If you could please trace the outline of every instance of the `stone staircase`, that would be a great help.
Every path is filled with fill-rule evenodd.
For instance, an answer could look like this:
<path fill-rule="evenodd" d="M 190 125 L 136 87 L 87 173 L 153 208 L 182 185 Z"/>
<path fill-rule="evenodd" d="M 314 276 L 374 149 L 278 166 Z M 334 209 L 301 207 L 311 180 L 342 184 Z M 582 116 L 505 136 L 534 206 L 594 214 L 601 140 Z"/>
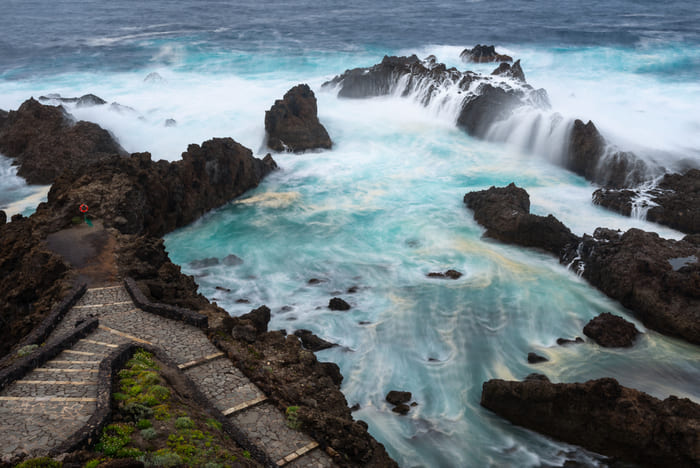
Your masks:
<path fill-rule="evenodd" d="M 78 323 L 93 317 L 99 318 L 99 328 L 57 356 L 6 387 L 0 394 L 0 459 L 9 459 L 22 453 L 32 456 L 45 455 L 82 427 L 94 412 L 96 407 L 98 368 L 101 361 L 122 343 L 135 342 L 160 348 L 194 383 L 198 388 L 246 437 L 279 466 L 300 467 L 334 467 L 331 459 L 309 436 L 288 427 L 284 416 L 253 383 L 248 380 L 208 339 L 202 330 L 191 325 L 147 313 L 137 308 L 122 285 L 89 289 L 52 332 L 52 337 L 70 333 Z"/>

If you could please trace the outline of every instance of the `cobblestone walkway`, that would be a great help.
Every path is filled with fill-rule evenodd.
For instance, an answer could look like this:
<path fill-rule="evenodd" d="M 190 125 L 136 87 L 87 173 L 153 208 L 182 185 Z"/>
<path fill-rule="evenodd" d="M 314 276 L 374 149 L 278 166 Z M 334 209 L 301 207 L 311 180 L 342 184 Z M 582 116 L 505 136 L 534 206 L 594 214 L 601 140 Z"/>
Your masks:
<path fill-rule="evenodd" d="M 58 326 L 52 336 L 69 333 L 78 322 L 90 317 L 98 317 L 101 326 L 90 335 L 42 366 L 5 388 L 0 394 L 0 457 L 4 459 L 24 452 L 32 456 L 41 455 L 62 442 L 88 420 L 95 408 L 98 364 L 107 354 L 122 343 L 132 341 L 159 346 L 169 355 L 210 400 L 219 409 L 255 444 L 280 466 L 301 467 L 334 467 L 331 458 L 308 436 L 288 427 L 284 416 L 253 383 L 248 380 L 208 339 L 200 329 L 183 323 L 147 313 L 136 308 L 122 285 L 89 289 Z"/>

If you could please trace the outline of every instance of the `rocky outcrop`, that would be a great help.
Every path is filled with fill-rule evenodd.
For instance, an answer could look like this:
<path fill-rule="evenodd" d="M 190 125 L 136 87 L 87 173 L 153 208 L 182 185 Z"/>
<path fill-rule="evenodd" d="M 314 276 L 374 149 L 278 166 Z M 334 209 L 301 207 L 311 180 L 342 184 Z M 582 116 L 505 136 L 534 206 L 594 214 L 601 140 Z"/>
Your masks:
<path fill-rule="evenodd" d="M 491 187 L 487 190 L 469 193 L 464 196 L 464 202 L 468 208 L 474 211 L 474 217 L 476 221 L 487 229 L 484 235 L 498 240 L 527 247 L 535 247 L 549 252 L 558 256 L 568 249 L 578 245 L 579 238 L 552 215 L 546 217 L 529 214 L 530 205 L 529 196 L 525 190 L 512 183 L 506 187 L 502 188 Z"/>
<path fill-rule="evenodd" d="M 404 96 L 412 95 L 423 104 L 427 105 L 438 96 L 444 96 L 446 90 L 457 92 L 449 99 L 460 99 L 462 107 L 457 124 L 472 136 L 483 137 L 488 129 L 494 122 L 509 117 L 514 109 L 523 106 L 531 106 L 537 108 L 549 108 L 549 103 L 546 92 L 542 89 L 536 90 L 523 81 L 517 84 L 497 82 L 493 76 L 474 73 L 469 71 L 461 72 L 454 68 L 448 68 L 431 56 L 422 62 L 416 55 L 408 57 L 384 57 L 381 63 L 368 68 L 359 68 L 348 70 L 322 86 L 327 87 L 336 87 L 339 97 L 354 98 L 362 98 L 394 94 Z"/>
<path fill-rule="evenodd" d="M 274 105 L 265 114 L 265 128 L 268 135 L 268 147 L 276 151 L 285 151 L 300 152 L 313 149 L 329 149 L 333 146 L 331 140 L 325 128 L 320 122 L 317 115 L 317 102 L 313 91 L 305 84 L 301 84 L 292 88 L 284 95 L 283 99 L 275 101 Z"/>
<path fill-rule="evenodd" d="M 494 62 L 512 62 L 512 57 L 504 54 L 498 54 L 495 50 L 495 46 L 493 45 L 489 46 L 477 44 L 473 49 L 465 49 L 461 52 L 460 57 L 465 62 L 483 63 Z"/>
<path fill-rule="evenodd" d="M 337 344 L 329 342 L 319 337 L 309 330 L 303 329 L 294 331 L 294 335 L 300 339 L 305 349 L 315 352 L 337 346 Z"/>
<path fill-rule="evenodd" d="M 0 153 L 14 159 L 19 168 L 18 175 L 25 178 L 29 184 L 50 184 L 65 170 L 76 170 L 92 162 L 102 160 L 114 155 L 125 155 L 126 153 L 110 134 L 96 124 L 83 121 L 76 122 L 62 107 L 45 106 L 32 98 L 22 104 L 18 110 L 9 112 L 4 125 L 0 125 Z"/>
<path fill-rule="evenodd" d="M 84 167 L 74 173 L 64 175 L 55 182 L 48 195 L 48 205 L 38 207 L 40 212 L 44 208 L 53 210 L 59 216 L 51 216 L 52 220 L 67 224 L 77 213 L 77 207 L 82 203 L 88 204 L 92 216 L 101 219 L 106 227 L 114 227 L 123 234 L 146 234 L 157 237 L 192 222 L 210 210 L 220 206 L 258 184 L 276 165 L 270 156 L 262 160 L 253 157 L 251 151 L 229 138 L 215 138 L 200 145 L 192 144 L 182 156 L 182 160 L 171 163 L 163 161 L 153 162 L 149 153 L 137 153 L 126 158 L 112 157 Z M 56 229 L 65 226 L 52 226 Z"/>
<path fill-rule="evenodd" d="M 646 466 L 664 466 L 691 467 L 700 465 L 700 406 L 687 399 L 679 399 L 672 396 L 662 401 L 636 390 L 621 386 L 616 380 L 609 378 L 589 381 L 584 383 L 553 384 L 543 375 L 520 382 L 497 380 L 491 380 L 483 384 L 481 405 L 516 424 L 550 436 L 568 443 L 579 445 L 593 451 Z"/>
<path fill-rule="evenodd" d="M 330 299 L 328 307 L 332 310 L 342 311 L 346 311 L 350 309 L 351 308 L 350 304 L 341 298 L 337 297 L 335 297 Z"/>
<path fill-rule="evenodd" d="M 468 193 L 464 198 L 467 207 L 473 210 L 476 221 L 487 229 L 485 235 L 508 243 L 545 250 L 556 255 L 561 263 L 570 267 L 594 286 L 629 309 L 648 327 L 669 335 L 681 337 L 692 343 L 700 343 L 700 240 L 700 236 L 687 236 L 684 240 L 678 241 L 660 238 L 657 234 L 630 228 L 625 234 L 600 227 L 590 236 L 578 237 L 551 215 L 544 217 L 529 214 L 529 197 L 524 190 L 511 184 L 506 187 Z"/>
<path fill-rule="evenodd" d="M 632 347 L 636 338 L 640 333 L 633 324 L 618 316 L 606 312 L 599 315 L 589 321 L 583 330 L 584 334 L 603 347 Z"/>
<path fill-rule="evenodd" d="M 634 189 L 600 189 L 595 191 L 593 195 L 593 202 L 629 217 L 635 211 L 650 221 L 671 227 L 688 234 L 700 234 L 700 170 L 692 169 L 683 174 L 666 174 L 653 186 Z"/>
<path fill-rule="evenodd" d="M 549 360 L 545 357 L 533 352 L 529 352 L 527 356 L 527 359 L 528 363 L 534 364 L 543 362 L 547 362 Z"/>
<path fill-rule="evenodd" d="M 593 123 L 589 121 L 585 124 L 580 120 L 575 120 L 570 135 L 569 151 L 565 154 L 564 167 L 594 182 L 606 187 L 618 188 L 635 186 L 662 173 L 663 169 L 657 166 L 650 166 L 631 152 L 623 152 L 610 147 Z"/>
<path fill-rule="evenodd" d="M 432 278 L 449 279 L 456 280 L 460 278 L 463 274 L 455 269 L 450 269 L 444 272 L 431 272 L 426 275 L 427 277 Z"/>
<path fill-rule="evenodd" d="M 678 241 L 661 238 L 658 234 L 632 229 L 624 233 L 599 228 L 590 236 L 584 236 L 580 245 L 563 256 L 560 260 L 578 270 L 587 281 L 629 309 L 648 327 L 669 335 L 681 337 L 692 343 L 700 344 L 700 245 L 691 237 Z"/>

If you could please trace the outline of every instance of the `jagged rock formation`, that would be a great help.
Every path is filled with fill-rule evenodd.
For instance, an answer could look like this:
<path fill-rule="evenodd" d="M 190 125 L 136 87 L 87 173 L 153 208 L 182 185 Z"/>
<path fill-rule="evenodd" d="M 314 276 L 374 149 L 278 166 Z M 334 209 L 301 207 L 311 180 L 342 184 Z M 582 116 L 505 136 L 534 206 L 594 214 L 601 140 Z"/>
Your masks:
<path fill-rule="evenodd" d="M 525 76 L 520 64 L 520 60 L 517 61 L 511 65 L 505 62 L 500 64 L 492 73 L 492 75 L 498 75 L 510 77 L 515 79 L 524 83 L 526 82 Z"/>
<path fill-rule="evenodd" d="M 265 113 L 265 128 L 268 135 L 268 147 L 276 151 L 285 151 L 300 152 L 312 149 L 329 149 L 333 146 L 331 140 L 325 128 L 320 122 L 317 115 L 317 102 L 313 91 L 305 84 L 300 84 L 290 89 L 284 96 L 282 100 L 277 100 L 271 108 Z"/>
<path fill-rule="evenodd" d="M 544 375 L 534 375 L 522 382 L 491 380 L 483 384 L 481 405 L 516 424 L 599 453 L 648 466 L 694 467 L 700 465 L 700 406 L 688 399 L 679 399 L 672 396 L 662 401 L 636 390 L 621 386 L 616 380 L 609 378 L 589 381 L 584 383 L 558 384 L 551 383 Z"/>
<path fill-rule="evenodd" d="M 669 335 L 681 337 L 692 343 L 700 343 L 700 250 L 700 237 L 687 235 L 682 241 L 664 239 L 655 234 L 632 228 L 625 233 L 599 228 L 590 236 L 578 237 L 553 216 L 544 217 L 529 214 L 529 197 L 524 190 L 511 184 L 504 188 L 495 188 L 466 194 L 464 199 L 466 206 L 474 211 L 475 220 L 487 228 L 485 235 L 509 243 L 542 249 L 557 256 L 562 264 L 568 265 L 594 286 L 629 309 L 648 327 Z"/>
<path fill-rule="evenodd" d="M 194 221 L 208 211 L 222 205 L 245 191 L 258 185 L 262 178 L 277 166 L 270 156 L 260 160 L 252 156 L 252 152 L 230 138 L 215 138 L 200 145 L 192 144 L 182 155 L 182 160 L 171 163 L 163 161 L 153 162 L 149 153 L 136 153 L 127 158 L 112 157 L 82 168 L 74 173 L 65 174 L 56 181 L 49 192 L 48 205 L 56 214 L 50 218 L 61 223 L 69 223 L 81 203 L 89 204 L 91 216 L 102 219 L 106 227 L 114 227 L 124 234 L 148 234 L 157 237 Z M 56 229 L 64 226 L 52 226 Z"/>
<path fill-rule="evenodd" d="M 80 97 L 67 98 L 59 96 L 61 94 L 48 94 L 50 95 L 38 97 L 39 101 L 46 102 L 71 103 L 76 105 L 76 107 L 87 107 L 107 104 L 107 101 L 93 94 L 87 94 Z"/>
<path fill-rule="evenodd" d="M 473 49 L 464 49 L 460 54 L 461 59 L 466 62 L 484 63 L 491 62 L 511 62 L 514 60 L 510 56 L 503 54 L 498 54 L 495 50 L 495 46 L 493 45 L 489 46 L 477 44 Z"/>
<path fill-rule="evenodd" d="M 94 123 L 82 121 L 76 122 L 62 107 L 46 106 L 33 99 L 29 99 L 23 103 L 17 111 L 9 111 L 3 125 L 0 120 L 0 153 L 14 159 L 19 168 L 18 175 L 25 178 L 29 184 L 50 184 L 65 170 L 76 170 L 90 162 L 104 159 L 114 155 L 127 154 L 109 133 Z"/>
<path fill-rule="evenodd" d="M 540 248 L 558 256 L 568 248 L 578 245 L 579 238 L 552 215 L 546 217 L 530 214 L 530 205 L 529 196 L 525 190 L 512 183 L 506 187 L 502 188 L 491 187 L 487 190 L 469 193 L 464 196 L 464 202 L 468 208 L 474 211 L 475 221 L 487 228 L 485 235 L 495 239 L 528 247 Z"/>
<path fill-rule="evenodd" d="M 647 220 L 668 226 L 688 234 L 700 234 L 700 170 L 692 169 L 683 174 L 667 174 L 656 184 L 648 188 L 628 189 L 601 189 L 594 191 L 592 202 L 627 216 L 631 216 L 635 209 L 645 216 Z"/>

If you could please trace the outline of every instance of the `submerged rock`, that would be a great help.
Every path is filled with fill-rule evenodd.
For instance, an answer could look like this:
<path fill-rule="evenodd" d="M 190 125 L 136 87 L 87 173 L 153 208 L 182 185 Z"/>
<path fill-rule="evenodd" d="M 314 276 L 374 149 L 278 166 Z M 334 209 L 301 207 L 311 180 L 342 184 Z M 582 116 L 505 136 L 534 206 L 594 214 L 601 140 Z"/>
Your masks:
<path fill-rule="evenodd" d="M 192 268 L 199 269 L 219 265 L 219 258 L 211 257 L 209 258 L 200 259 L 191 261 L 188 265 Z"/>
<path fill-rule="evenodd" d="M 108 102 L 93 94 L 87 94 L 80 97 L 66 98 L 63 97 L 59 94 L 50 94 L 46 96 L 40 96 L 37 100 L 44 102 L 49 102 L 53 101 L 63 103 L 72 103 L 76 104 L 76 107 L 88 107 L 106 104 Z"/>
<path fill-rule="evenodd" d="M 391 390 L 393 391 L 389 391 L 385 398 L 387 402 L 392 403 L 390 404 L 396 405 L 409 402 L 411 400 L 412 396 L 411 392 L 403 391 Z"/>
<path fill-rule="evenodd" d="M 177 126 L 177 122 L 175 119 L 169 118 L 165 120 L 164 125 L 166 127 L 175 127 Z"/>
<path fill-rule="evenodd" d="M 516 424 L 569 443 L 583 446 L 590 450 L 647 466 L 667 466 L 688 467 L 700 465 L 700 406 L 688 399 L 679 399 L 673 396 L 661 401 L 642 392 L 621 386 L 616 380 L 609 378 L 589 381 L 584 383 L 554 384 L 545 378 L 527 379 L 523 382 L 491 380 L 483 384 L 481 405 Z"/>
<path fill-rule="evenodd" d="M 574 344 L 579 344 L 584 343 L 584 340 L 580 337 L 576 337 L 575 339 L 571 339 L 561 338 L 561 337 L 556 340 L 557 345 L 562 346 L 566 346 Z"/>
<path fill-rule="evenodd" d="M 268 135 L 268 147 L 276 151 L 285 151 L 300 152 L 312 149 L 330 149 L 333 144 L 325 128 L 320 122 L 317 115 L 317 102 L 313 91 L 305 84 L 300 84 L 289 90 L 284 96 L 282 100 L 277 100 L 271 108 L 265 114 L 265 128 Z"/>
<path fill-rule="evenodd" d="M 108 131 L 93 123 L 83 121 L 75 122 L 72 116 L 62 107 L 46 106 L 33 99 L 29 99 L 22 104 L 18 110 L 9 112 L 4 124 L 0 129 L 0 152 L 9 157 L 15 159 L 15 163 L 19 166 L 18 175 L 25 178 L 29 184 L 50 184 L 65 170 L 76 170 L 93 162 L 106 159 L 114 155 L 127 155 Z"/>
<path fill-rule="evenodd" d="M 456 270 L 451 269 L 444 272 L 431 272 L 426 275 L 427 277 L 434 278 L 452 279 L 455 280 L 460 278 L 463 274 Z"/>
<path fill-rule="evenodd" d="M 621 317 L 606 312 L 599 315 L 587 323 L 583 330 L 584 334 L 599 344 L 604 347 L 632 347 L 636 338 L 640 333 L 633 324 L 625 320 Z"/>
<path fill-rule="evenodd" d="M 350 309 L 351 308 L 350 304 L 349 304 L 341 298 L 335 297 L 329 301 L 329 303 L 328 307 L 332 310 L 345 311 Z"/>
<path fill-rule="evenodd" d="M 498 54 L 495 50 L 495 46 L 493 45 L 489 46 L 477 44 L 473 49 L 464 49 L 460 54 L 461 59 L 466 62 L 482 63 L 495 62 L 512 62 L 512 57 L 504 54 Z"/>
<path fill-rule="evenodd" d="M 502 241 L 528 247 L 535 247 L 552 253 L 558 256 L 571 247 L 577 246 L 580 239 L 552 215 L 546 217 L 535 215 L 529 213 L 530 205 L 529 196 L 525 190 L 512 183 L 506 187 L 502 188 L 491 187 L 487 190 L 467 193 L 464 197 L 464 202 L 468 208 L 474 211 L 474 217 L 476 221 L 487 229 L 485 235 Z"/>
<path fill-rule="evenodd" d="M 635 208 L 641 213 L 646 213 L 644 217 L 648 220 L 676 229 L 688 234 L 700 234 L 700 170 L 692 169 L 683 174 L 666 174 L 658 183 L 651 187 L 631 190 L 609 189 L 600 189 L 595 191 L 593 195 L 593 202 L 629 217 Z"/>
<path fill-rule="evenodd" d="M 236 266 L 240 265 L 244 263 L 243 259 L 242 259 L 234 254 L 230 254 L 223 258 L 222 263 L 227 266 Z"/>

